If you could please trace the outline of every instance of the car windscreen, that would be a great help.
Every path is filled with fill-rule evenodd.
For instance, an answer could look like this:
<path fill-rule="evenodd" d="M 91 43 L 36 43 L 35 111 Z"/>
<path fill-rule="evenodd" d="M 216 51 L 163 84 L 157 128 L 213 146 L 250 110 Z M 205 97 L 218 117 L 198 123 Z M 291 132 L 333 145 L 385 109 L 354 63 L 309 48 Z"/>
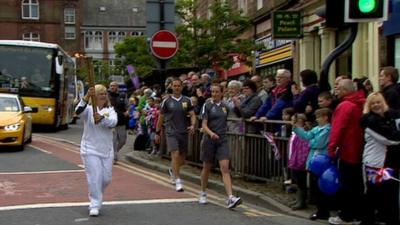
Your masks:
<path fill-rule="evenodd" d="M 18 100 L 15 98 L 10 97 L 6 97 L 0 96 L 0 112 L 19 112 L 20 110 L 20 105 L 18 104 Z"/>

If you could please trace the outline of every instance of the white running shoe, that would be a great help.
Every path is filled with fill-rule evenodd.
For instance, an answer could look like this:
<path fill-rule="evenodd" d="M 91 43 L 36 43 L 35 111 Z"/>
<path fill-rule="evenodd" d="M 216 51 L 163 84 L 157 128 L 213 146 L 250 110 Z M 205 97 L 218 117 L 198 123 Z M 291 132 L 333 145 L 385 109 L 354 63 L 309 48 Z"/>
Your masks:
<path fill-rule="evenodd" d="M 230 197 L 228 200 L 228 203 L 227 204 L 229 209 L 231 209 L 236 207 L 242 203 L 242 199 L 239 197 L 238 197 L 232 196 L 234 197 Z"/>
<path fill-rule="evenodd" d="M 179 192 L 183 192 L 184 191 L 183 186 L 181 179 L 176 179 L 175 182 L 176 191 Z"/>
<path fill-rule="evenodd" d="M 97 217 L 99 214 L 99 209 L 95 208 L 91 208 L 93 209 L 90 209 L 89 214 L 89 216 L 93 217 Z"/>
<path fill-rule="evenodd" d="M 176 181 L 175 182 L 176 179 L 173 173 L 171 168 L 168 169 L 168 170 L 170 177 L 171 183 L 174 185 Z"/>
<path fill-rule="evenodd" d="M 330 223 L 328 224 L 337 225 L 357 225 L 361 223 L 361 221 L 357 221 L 357 220 L 347 222 L 347 221 L 342 220 L 339 216 L 334 216 L 336 217 L 329 217 L 328 222 Z"/>
<path fill-rule="evenodd" d="M 205 192 L 201 192 L 199 198 L 199 204 L 207 204 L 207 193 Z"/>

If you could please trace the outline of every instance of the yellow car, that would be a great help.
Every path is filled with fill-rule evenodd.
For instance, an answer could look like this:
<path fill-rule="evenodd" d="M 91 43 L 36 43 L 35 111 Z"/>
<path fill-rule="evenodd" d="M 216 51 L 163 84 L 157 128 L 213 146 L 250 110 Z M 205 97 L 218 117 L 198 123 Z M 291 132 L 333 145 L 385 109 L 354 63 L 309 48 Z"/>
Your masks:
<path fill-rule="evenodd" d="M 24 148 L 25 144 L 31 142 L 32 138 L 32 119 L 31 114 L 32 110 L 29 106 L 25 106 L 22 100 L 18 94 L 12 94 L 0 93 L 0 148 L 3 149 L 3 146 L 16 146 L 21 152 Z"/>

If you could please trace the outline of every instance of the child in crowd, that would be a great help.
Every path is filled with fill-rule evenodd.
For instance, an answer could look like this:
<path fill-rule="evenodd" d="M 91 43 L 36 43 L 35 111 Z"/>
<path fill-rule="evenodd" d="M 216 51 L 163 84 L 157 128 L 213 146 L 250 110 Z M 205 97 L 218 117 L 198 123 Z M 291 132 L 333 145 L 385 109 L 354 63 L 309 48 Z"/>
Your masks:
<path fill-rule="evenodd" d="M 129 120 L 128 126 L 129 132 L 127 133 L 132 134 L 134 134 L 134 130 L 135 130 L 138 117 L 139 116 L 137 111 L 136 108 L 138 101 L 137 97 L 131 97 L 129 100 L 129 110 L 128 108 Z"/>
<path fill-rule="evenodd" d="M 159 113 L 161 100 L 159 98 L 149 97 L 147 102 L 148 104 L 148 108 L 146 108 L 146 123 L 148 131 L 150 144 L 151 150 L 150 154 L 154 155 L 158 154 L 158 146 L 154 141 L 156 132 L 156 128 L 158 120 Z"/>
<path fill-rule="evenodd" d="M 308 140 L 303 139 L 298 136 L 294 131 L 289 139 L 288 148 L 289 161 L 288 159 L 288 168 L 291 169 L 293 182 L 297 185 L 296 199 L 295 203 L 291 206 L 293 210 L 298 210 L 306 208 L 307 190 L 307 179 L 306 164 L 307 158 L 309 154 L 310 149 Z M 292 116 L 293 123 L 298 127 L 307 130 L 305 126 L 307 118 L 305 114 L 296 114 Z"/>
<path fill-rule="evenodd" d="M 309 169 L 310 164 L 311 160 L 315 155 L 320 154 L 328 155 L 328 144 L 331 127 L 330 121 L 332 113 L 331 109 L 325 108 L 315 110 L 315 114 L 318 125 L 309 131 L 305 131 L 300 123 L 293 123 L 293 131 L 301 138 L 309 141 L 310 149 L 306 164 L 306 169 Z M 310 217 L 311 220 L 322 219 L 327 220 L 330 215 L 329 209 L 330 210 L 329 204 L 332 200 L 319 189 L 318 184 L 318 177 L 310 172 L 310 190 L 312 195 L 313 193 L 316 197 L 317 212 L 312 214 Z"/>
<path fill-rule="evenodd" d="M 279 132 L 277 132 L 275 136 L 288 137 L 290 136 L 291 132 L 291 124 L 289 123 L 282 125 Z M 294 108 L 290 107 L 289 108 L 285 108 L 282 112 L 282 120 L 288 122 L 290 122 L 292 117 L 295 113 Z"/>
<path fill-rule="evenodd" d="M 328 108 L 332 110 L 333 112 L 337 105 L 337 100 L 336 100 L 334 95 L 330 92 L 326 91 L 327 92 L 323 92 L 318 95 L 318 106 L 321 108 Z"/>

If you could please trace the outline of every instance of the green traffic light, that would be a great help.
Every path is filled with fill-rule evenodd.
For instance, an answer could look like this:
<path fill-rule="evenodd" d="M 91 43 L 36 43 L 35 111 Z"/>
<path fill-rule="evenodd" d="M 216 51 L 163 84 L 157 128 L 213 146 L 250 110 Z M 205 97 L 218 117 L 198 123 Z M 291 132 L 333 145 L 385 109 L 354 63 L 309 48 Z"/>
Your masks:
<path fill-rule="evenodd" d="M 373 12 L 376 8 L 377 4 L 376 0 L 359 0 L 358 2 L 358 6 L 359 10 L 363 13 L 369 13 Z"/>

